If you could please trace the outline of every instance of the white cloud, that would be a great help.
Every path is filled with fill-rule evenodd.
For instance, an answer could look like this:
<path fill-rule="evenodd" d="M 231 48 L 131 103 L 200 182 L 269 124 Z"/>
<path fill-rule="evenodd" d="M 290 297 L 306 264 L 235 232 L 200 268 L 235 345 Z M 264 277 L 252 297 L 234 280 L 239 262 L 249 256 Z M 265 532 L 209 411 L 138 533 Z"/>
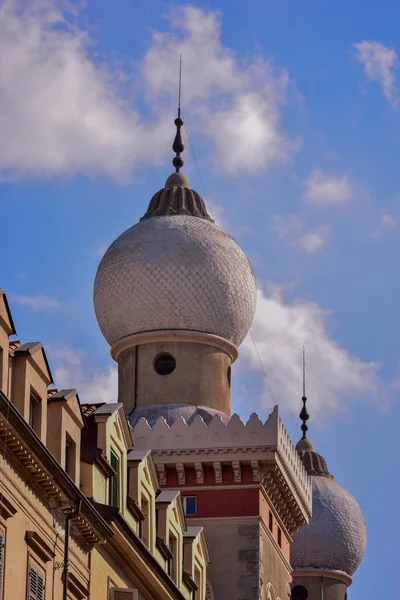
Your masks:
<path fill-rule="evenodd" d="M 318 169 L 314 169 L 311 173 L 309 178 L 304 183 L 306 190 L 302 198 L 307 202 L 316 206 L 331 206 L 344 204 L 352 200 L 354 195 L 354 186 L 346 174 L 338 176 L 333 175 L 329 175 Z"/>
<path fill-rule="evenodd" d="M 54 370 L 54 379 L 56 387 L 60 389 L 76 388 L 79 395 L 81 403 L 118 402 L 118 379 L 117 368 L 111 366 L 104 370 L 92 369 L 89 365 L 83 352 L 66 347 L 60 347 L 58 348 L 52 348 L 49 354 L 50 359 L 57 366 Z"/>
<path fill-rule="evenodd" d="M 251 329 L 276 402 L 284 409 L 298 413 L 300 404 L 302 373 L 302 346 L 306 346 L 307 364 L 307 395 L 314 420 L 322 420 L 334 411 L 342 411 L 346 405 L 361 397 L 374 397 L 380 389 L 377 364 L 364 362 L 359 358 L 340 346 L 331 336 L 327 327 L 327 320 L 329 312 L 322 309 L 314 302 L 300 299 L 290 303 L 285 302 L 278 286 L 268 289 L 268 295 L 259 290 L 256 315 Z M 244 369 L 260 370 L 259 359 L 250 335 L 242 345 L 240 363 Z M 270 406 L 270 396 L 267 384 L 265 382 L 260 404 L 264 407 Z"/>
<path fill-rule="evenodd" d="M 320 226 L 315 231 L 311 231 L 302 236 L 298 241 L 297 246 L 309 254 L 313 254 L 321 250 L 328 240 L 331 230 L 331 226 Z"/>
<path fill-rule="evenodd" d="M 385 228 L 394 228 L 398 227 L 398 219 L 393 216 L 389 214 L 383 214 L 381 220 L 381 226 Z"/>
<path fill-rule="evenodd" d="M 210 215 L 217 225 L 221 228 L 227 231 L 228 225 L 225 215 L 225 211 L 223 207 L 219 204 L 209 200 L 206 201 L 206 207 Z"/>
<path fill-rule="evenodd" d="M 272 216 L 270 229 L 276 233 L 280 238 L 284 238 L 291 235 L 302 231 L 305 226 L 304 222 L 299 215 L 293 214 L 287 213 L 289 214 L 277 214 Z"/>
<path fill-rule="evenodd" d="M 388 101 L 394 106 L 398 105 L 399 99 L 396 95 L 395 84 L 396 75 L 395 73 L 399 66 L 398 56 L 396 52 L 393 48 L 389 48 L 378 42 L 374 41 L 365 41 L 353 44 L 357 51 L 357 59 L 363 64 L 365 73 L 368 79 L 376 81 L 381 84 L 383 92 Z"/>
<path fill-rule="evenodd" d="M 18 303 L 29 307 L 33 309 L 41 310 L 52 309 L 62 309 L 71 308 L 74 306 L 69 302 L 65 302 L 49 296 L 40 294 L 31 296 L 27 295 L 12 294 L 12 292 L 9 296 L 11 300 Z"/>
<path fill-rule="evenodd" d="M 220 20 L 217 14 L 189 6 L 173 10 L 165 31 L 154 32 L 150 47 L 142 61 L 137 61 L 135 74 L 124 73 L 95 52 L 95 44 L 87 32 L 79 28 L 75 16 L 58 8 L 56 0 L 7 0 L 0 7 L 0 138 L 0 175 L 3 179 L 27 176 L 55 176 L 80 172 L 105 175 L 120 180 L 128 179 L 134 167 L 161 162 L 169 153 L 173 131 L 172 120 L 164 115 L 174 113 L 176 100 L 177 58 L 183 51 L 184 63 L 184 108 L 195 131 L 200 132 L 212 143 L 211 153 L 219 169 L 229 173 L 257 172 L 287 158 L 293 147 L 280 130 L 280 104 L 284 101 L 288 78 L 285 69 L 275 70 L 269 59 L 259 56 L 247 62 L 241 60 L 220 41 Z M 146 119 L 126 100 L 127 96 L 147 105 Z"/>
<path fill-rule="evenodd" d="M 81 30 L 58 9 L 55 3 L 36 0 L 25 4 L 16 0 L 3 3 L 0 13 L 0 135 L 2 142 L 0 149 L 0 168 L 3 178 L 27 175 L 57 175 L 77 172 L 98 173 L 117 178 L 127 177 L 134 163 L 141 160 L 154 161 L 161 155 L 153 150 L 159 145 L 155 142 L 164 140 L 167 149 L 167 133 L 158 125 L 145 127 L 139 116 L 122 98 L 118 89 L 118 72 L 107 69 L 104 65 L 96 66 L 91 57 L 93 43 L 88 34 Z"/>
<path fill-rule="evenodd" d="M 223 46 L 221 42 L 221 25 L 219 15 L 215 12 L 206 12 L 194 6 L 185 6 L 171 13 L 171 31 L 154 33 L 151 47 L 144 60 L 144 75 L 153 101 L 168 95 L 176 102 L 177 57 L 181 52 L 183 56 L 183 106 L 185 114 L 190 117 L 190 127 L 208 137 L 214 143 L 213 161 L 219 169 L 231 174 L 263 170 L 278 162 L 285 161 L 294 147 L 280 130 L 280 105 L 284 100 L 289 78 L 286 70 L 274 68 L 271 60 L 260 55 L 242 62 L 232 50 Z"/>
<path fill-rule="evenodd" d="M 332 228 L 328 225 L 323 225 L 318 227 L 314 230 L 307 231 L 306 225 L 302 218 L 297 214 L 278 214 L 272 216 L 270 229 L 276 233 L 281 238 L 289 238 L 293 247 L 299 248 L 309 254 L 313 254 L 320 250 L 328 241 Z"/>
<path fill-rule="evenodd" d="M 380 235 L 386 231 L 398 228 L 399 224 L 399 220 L 392 215 L 386 213 L 382 215 L 382 216 L 378 226 L 373 234 L 375 237 Z"/>

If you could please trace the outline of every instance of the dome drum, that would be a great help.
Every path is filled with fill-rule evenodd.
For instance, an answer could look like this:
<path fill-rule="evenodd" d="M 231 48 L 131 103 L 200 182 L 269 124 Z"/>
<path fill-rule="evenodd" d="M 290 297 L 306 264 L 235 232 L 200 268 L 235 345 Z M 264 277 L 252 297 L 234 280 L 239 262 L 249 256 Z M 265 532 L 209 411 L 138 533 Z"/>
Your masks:
<path fill-rule="evenodd" d="M 229 372 L 232 362 L 232 354 L 236 359 L 237 348 L 216 336 L 187 332 L 174 332 L 164 336 L 161 331 L 158 335 L 139 334 L 130 338 L 131 343 L 135 340 L 137 344 L 118 350 L 118 374 L 120 395 L 127 411 L 152 405 L 177 404 L 204 406 L 230 415 L 230 385 Z M 234 347 L 236 354 L 226 352 Z"/>

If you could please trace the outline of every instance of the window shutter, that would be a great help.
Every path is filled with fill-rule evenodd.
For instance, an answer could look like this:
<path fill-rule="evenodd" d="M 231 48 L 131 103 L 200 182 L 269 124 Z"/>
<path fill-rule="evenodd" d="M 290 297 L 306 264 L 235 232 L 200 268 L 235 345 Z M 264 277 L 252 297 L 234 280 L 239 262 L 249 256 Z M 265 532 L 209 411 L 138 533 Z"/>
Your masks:
<path fill-rule="evenodd" d="M 44 600 L 44 595 L 45 585 L 44 576 L 32 564 L 29 565 L 28 586 L 28 600 Z"/>
<path fill-rule="evenodd" d="M 111 591 L 110 600 L 138 600 L 138 590 L 136 589 L 120 588 L 112 588 Z"/>

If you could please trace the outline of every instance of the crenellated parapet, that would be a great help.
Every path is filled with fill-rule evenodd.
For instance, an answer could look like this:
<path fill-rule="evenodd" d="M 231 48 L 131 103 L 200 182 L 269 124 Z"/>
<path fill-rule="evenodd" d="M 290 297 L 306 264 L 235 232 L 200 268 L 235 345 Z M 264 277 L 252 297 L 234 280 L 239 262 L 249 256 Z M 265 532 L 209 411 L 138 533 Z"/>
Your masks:
<path fill-rule="evenodd" d="M 215 484 L 224 484 L 223 467 L 229 466 L 233 473 L 233 482 L 237 484 L 243 480 L 242 473 L 244 469 L 251 473 L 253 483 L 260 482 L 273 500 L 289 532 L 294 531 L 309 520 L 312 506 L 311 481 L 301 462 L 279 415 L 278 407 L 276 406 L 264 424 L 254 413 L 245 424 L 236 413 L 225 425 L 218 414 L 207 425 L 201 416 L 197 416 L 189 425 L 181 416 L 170 427 L 164 418 L 160 417 L 152 428 L 145 418 L 141 418 L 133 428 L 133 438 L 136 449 L 152 449 L 162 486 L 167 484 L 167 469 L 176 469 L 178 483 L 185 486 L 187 469 L 195 469 L 197 486 L 204 483 L 204 469 L 212 467 Z"/>

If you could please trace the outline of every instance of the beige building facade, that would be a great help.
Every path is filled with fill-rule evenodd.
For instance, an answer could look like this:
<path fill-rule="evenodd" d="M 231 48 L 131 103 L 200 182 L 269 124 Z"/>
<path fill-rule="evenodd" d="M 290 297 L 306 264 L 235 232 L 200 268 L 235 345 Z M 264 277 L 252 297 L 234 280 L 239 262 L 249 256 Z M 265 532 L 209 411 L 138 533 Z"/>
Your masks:
<path fill-rule="evenodd" d="M 0 356 L 1 360 L 0 403 L 0 599 L 5 600 L 85 600 L 130 600 L 149 599 L 206 600 L 206 568 L 210 558 L 203 528 L 187 526 L 180 491 L 161 495 L 157 472 L 150 452 L 135 451 L 132 447 L 131 431 L 122 404 L 82 405 L 75 390 L 56 390 L 45 352 L 41 344 L 10 341 L 15 329 L 5 293 L 0 291 Z"/>

